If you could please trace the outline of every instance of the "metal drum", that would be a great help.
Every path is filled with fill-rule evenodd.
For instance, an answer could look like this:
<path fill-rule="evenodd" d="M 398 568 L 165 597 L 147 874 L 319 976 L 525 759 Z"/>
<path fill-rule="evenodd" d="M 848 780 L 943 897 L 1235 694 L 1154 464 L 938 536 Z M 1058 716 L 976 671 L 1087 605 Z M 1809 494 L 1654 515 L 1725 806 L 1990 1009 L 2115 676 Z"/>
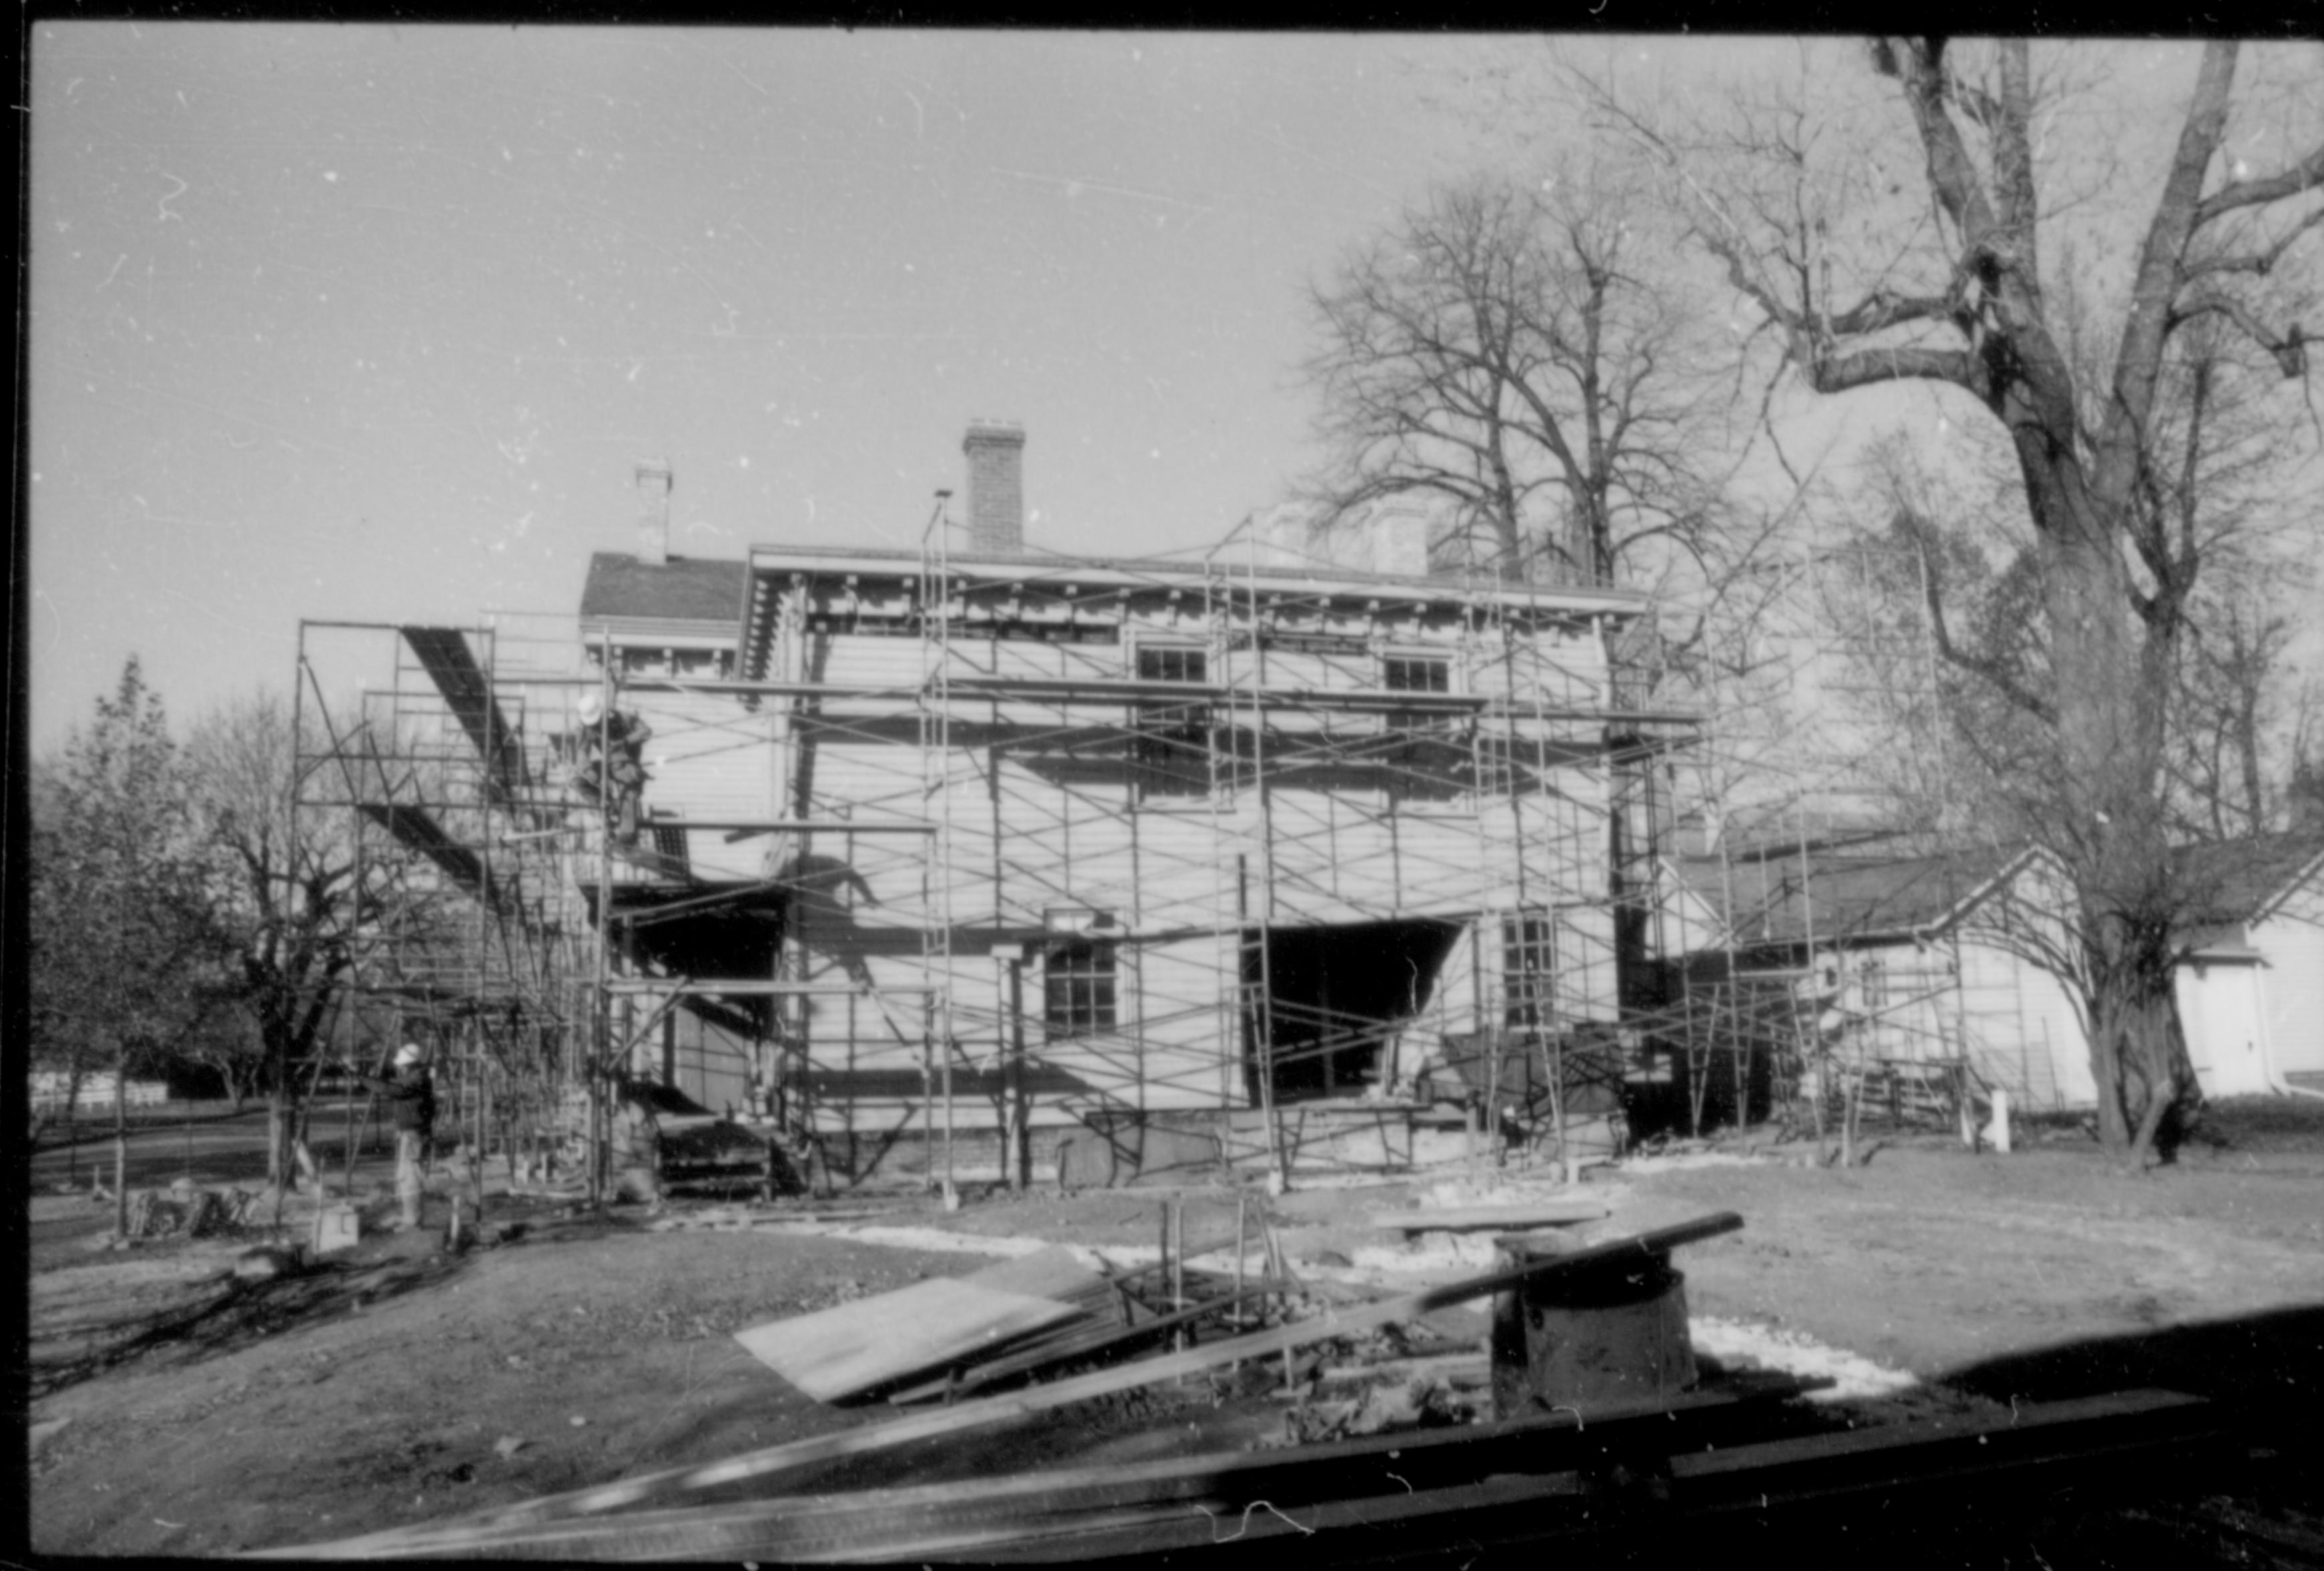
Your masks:
<path fill-rule="evenodd" d="M 1667 1253 L 1641 1253 L 1637 1258 L 1608 1261 L 1578 1274 L 1548 1278 L 1501 1293 L 1495 1298 L 1491 1352 L 1492 1383 L 1497 1417 L 1516 1418 L 1563 1407 L 1582 1409 L 1667 1400 L 1694 1384 L 1698 1374 L 1689 1335 L 1683 1273 L 1671 1266 Z M 1505 1266 L 1521 1265 L 1561 1252 L 1526 1235 L 1505 1235 L 1496 1240 Z"/>

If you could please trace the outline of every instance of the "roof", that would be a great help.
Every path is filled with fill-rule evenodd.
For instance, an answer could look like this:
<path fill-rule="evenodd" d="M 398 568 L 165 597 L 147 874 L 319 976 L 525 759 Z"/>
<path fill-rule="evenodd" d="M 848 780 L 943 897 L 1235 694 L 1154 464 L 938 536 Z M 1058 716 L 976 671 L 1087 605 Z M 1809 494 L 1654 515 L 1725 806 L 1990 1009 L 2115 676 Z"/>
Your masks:
<path fill-rule="evenodd" d="M 1961 916 L 2031 852 L 2018 849 L 1985 847 L 1913 857 L 1874 860 L 1824 854 L 1723 863 L 1716 858 L 1676 858 L 1670 863 L 1674 874 L 1717 913 L 1733 906 L 1728 925 L 1739 944 L 1823 942 L 1911 936 L 1942 928 Z"/>
<path fill-rule="evenodd" d="M 600 552 L 593 554 L 582 598 L 580 615 L 584 620 L 613 617 L 717 623 L 732 627 L 741 622 L 749 568 L 742 560 L 674 558 L 660 565 L 642 562 L 632 553 Z"/>
<path fill-rule="evenodd" d="M 2324 873 L 2324 835 L 2312 831 L 2283 833 L 2231 841 L 2181 846 L 2172 853 L 2173 869 L 2187 899 L 2191 920 L 2210 925 L 2260 920 L 2297 888 Z"/>

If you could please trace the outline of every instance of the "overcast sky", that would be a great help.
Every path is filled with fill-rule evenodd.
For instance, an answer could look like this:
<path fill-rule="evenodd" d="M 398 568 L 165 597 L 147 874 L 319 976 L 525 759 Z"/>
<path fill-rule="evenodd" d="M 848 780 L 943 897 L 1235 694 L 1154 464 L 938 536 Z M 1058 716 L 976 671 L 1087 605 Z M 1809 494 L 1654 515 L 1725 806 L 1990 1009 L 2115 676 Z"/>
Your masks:
<path fill-rule="evenodd" d="M 1540 40 L 41 23 L 32 35 L 31 629 L 34 751 L 86 718 L 133 650 L 180 722 L 237 690 L 289 684 L 300 617 L 470 622 L 485 607 L 571 613 L 591 550 L 631 548 L 637 457 L 672 462 L 675 550 L 733 557 L 759 541 L 915 546 L 936 488 L 961 485 L 960 434 L 973 416 L 1024 421 L 1029 540 L 1066 551 L 1148 554 L 1213 543 L 1317 462 L 1296 365 L 1311 345 L 1305 287 L 1439 180 L 1507 156 L 1458 106 L 1473 74 L 1543 48 Z M 1641 55 L 1776 48 L 1723 41 L 1639 47 Z"/>
<path fill-rule="evenodd" d="M 1473 156 L 1473 134 L 1419 100 L 1496 45 L 1389 39 L 44 23 L 33 35 L 32 644 L 36 750 L 83 718 L 133 648 L 180 719 L 238 689 L 290 683 L 299 617 L 471 620 L 484 606 L 571 612 L 591 550 L 631 546 L 635 458 L 670 459 L 677 550 L 733 556 L 760 540 L 915 545 L 936 487 L 961 484 L 960 437 L 972 416 L 1023 420 L 1031 540 L 1071 551 L 1148 553 L 1214 541 L 1314 460 L 1293 370 L 1305 346 L 1302 289 L 1341 249 Z"/>

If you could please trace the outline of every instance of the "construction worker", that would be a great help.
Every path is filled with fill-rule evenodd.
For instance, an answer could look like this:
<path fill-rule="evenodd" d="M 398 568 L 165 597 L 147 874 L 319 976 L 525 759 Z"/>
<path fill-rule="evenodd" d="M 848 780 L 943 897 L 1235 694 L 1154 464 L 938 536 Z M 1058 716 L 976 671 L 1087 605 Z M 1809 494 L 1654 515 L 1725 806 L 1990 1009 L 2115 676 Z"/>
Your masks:
<path fill-rule="evenodd" d="M 638 836 L 642 789 L 648 778 L 642 763 L 642 750 L 651 735 L 650 728 L 638 716 L 620 710 L 608 711 L 600 692 L 591 688 L 581 693 L 576 714 L 580 725 L 580 764 L 576 782 L 600 803 L 613 822 L 615 837 L 622 845 L 634 844 Z"/>
<path fill-rule="evenodd" d="M 436 1104 L 432 1081 L 421 1048 L 408 1041 L 397 1049 L 388 1076 L 357 1076 L 369 1089 L 389 1101 L 396 1127 L 397 1171 L 395 1177 L 401 1216 L 392 1231 L 411 1231 L 420 1227 L 427 1146 L 431 1138 Z"/>

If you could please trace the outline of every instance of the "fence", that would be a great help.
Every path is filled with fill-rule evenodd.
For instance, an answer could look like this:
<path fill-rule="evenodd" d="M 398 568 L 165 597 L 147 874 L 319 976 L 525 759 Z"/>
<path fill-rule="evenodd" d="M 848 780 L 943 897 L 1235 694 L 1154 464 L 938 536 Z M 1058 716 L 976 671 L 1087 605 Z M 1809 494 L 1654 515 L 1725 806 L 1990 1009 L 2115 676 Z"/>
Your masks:
<path fill-rule="evenodd" d="M 164 1083 L 131 1081 L 123 1088 L 114 1074 L 102 1073 L 84 1076 L 75 1105 L 78 1110 L 110 1109 L 121 1099 L 132 1107 L 161 1105 L 169 1099 Z M 46 1071 L 31 1074 L 29 1091 L 32 1110 L 36 1113 L 60 1112 L 67 1108 L 70 1089 L 70 1077 L 61 1072 Z"/>

